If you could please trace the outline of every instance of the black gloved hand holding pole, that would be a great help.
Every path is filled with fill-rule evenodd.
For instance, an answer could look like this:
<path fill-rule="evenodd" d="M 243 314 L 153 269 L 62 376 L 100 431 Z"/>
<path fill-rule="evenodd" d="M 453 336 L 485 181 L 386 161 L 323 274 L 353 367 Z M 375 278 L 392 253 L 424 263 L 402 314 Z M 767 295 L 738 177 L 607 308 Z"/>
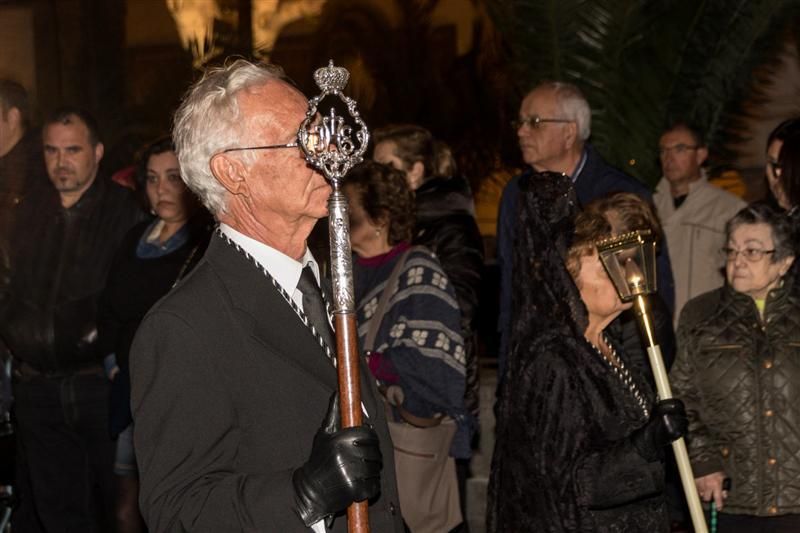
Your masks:
<path fill-rule="evenodd" d="M 380 493 L 380 472 L 382 468 L 382 457 L 377 434 L 370 426 L 363 426 L 341 429 L 338 392 L 331 399 L 326 416 L 314 439 L 311 454 L 307 462 L 295 471 L 292 478 L 295 491 L 296 510 L 307 527 L 322 519 L 346 509 L 352 503 L 366 500 Z"/>
<path fill-rule="evenodd" d="M 663 457 L 663 449 L 674 441 L 685 435 L 688 428 L 688 420 L 683 403 L 680 399 L 671 398 L 657 402 L 647 424 L 634 433 L 631 437 L 632 442 L 638 453 L 647 460 L 654 461 Z"/>

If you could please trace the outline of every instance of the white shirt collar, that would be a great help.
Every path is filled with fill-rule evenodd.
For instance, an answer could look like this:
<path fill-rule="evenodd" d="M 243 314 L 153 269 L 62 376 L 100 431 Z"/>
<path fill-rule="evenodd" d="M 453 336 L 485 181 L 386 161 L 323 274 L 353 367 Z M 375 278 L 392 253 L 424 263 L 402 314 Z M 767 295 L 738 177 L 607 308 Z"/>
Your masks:
<path fill-rule="evenodd" d="M 308 246 L 301 261 L 299 262 L 274 248 L 241 233 L 226 224 L 220 223 L 220 231 L 251 255 L 275 280 L 289 295 L 294 296 L 303 267 L 310 264 L 319 285 L 319 268 Z"/>

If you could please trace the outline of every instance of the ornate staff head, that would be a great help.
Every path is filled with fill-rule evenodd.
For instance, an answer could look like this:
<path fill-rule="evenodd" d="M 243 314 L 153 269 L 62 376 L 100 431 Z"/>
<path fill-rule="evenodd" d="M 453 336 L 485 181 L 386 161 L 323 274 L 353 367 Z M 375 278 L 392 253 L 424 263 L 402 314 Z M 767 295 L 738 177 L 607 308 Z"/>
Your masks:
<path fill-rule="evenodd" d="M 298 131 L 298 142 L 310 164 L 319 169 L 332 184 L 335 190 L 339 189 L 341 180 L 351 168 L 362 161 L 369 141 L 369 132 L 357 109 L 355 101 L 342 93 L 349 80 L 349 74 L 346 69 L 334 66 L 332 59 L 327 66 L 316 70 L 314 74 L 315 81 L 321 92 L 309 101 L 307 114 Z M 350 125 L 344 116 L 337 116 L 332 105 L 327 115 L 318 116 L 318 106 L 327 95 L 336 96 L 345 104 L 350 118 L 355 126 Z"/>
<path fill-rule="evenodd" d="M 369 142 L 369 132 L 356 107 L 356 102 L 342 93 L 349 79 L 349 74 L 346 69 L 334 66 L 331 59 L 328 66 L 316 70 L 314 74 L 315 81 L 321 92 L 309 101 L 306 116 L 298 129 L 297 139 L 308 163 L 321 171 L 334 188 L 328 202 L 329 214 L 329 229 L 334 313 L 339 314 L 355 313 L 353 290 L 348 203 L 341 186 L 343 179 L 350 169 L 362 161 Z M 333 105 L 325 116 L 318 113 L 318 107 L 324 98 L 330 95 L 336 97 L 345 104 L 349 117 L 337 115 Z"/>

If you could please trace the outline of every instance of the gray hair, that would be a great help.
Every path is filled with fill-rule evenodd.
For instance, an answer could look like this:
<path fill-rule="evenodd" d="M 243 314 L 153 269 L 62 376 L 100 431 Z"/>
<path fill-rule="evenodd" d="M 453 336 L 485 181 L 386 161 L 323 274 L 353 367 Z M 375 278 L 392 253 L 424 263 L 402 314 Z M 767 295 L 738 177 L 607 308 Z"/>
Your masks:
<path fill-rule="evenodd" d="M 182 177 L 188 188 L 194 192 L 205 206 L 213 213 L 225 212 L 226 189 L 219 183 L 211 172 L 210 159 L 216 154 L 226 149 L 235 147 L 239 144 L 246 125 L 241 114 L 237 97 L 239 92 L 253 86 L 260 85 L 272 80 L 285 81 L 291 84 L 280 67 L 267 64 L 255 64 L 239 58 L 232 63 L 208 69 L 200 80 L 191 86 L 175 114 L 172 133 Z M 241 157 L 247 159 L 253 156 L 245 154 Z"/>
<path fill-rule="evenodd" d="M 786 213 L 773 207 L 766 202 L 760 200 L 744 208 L 737 213 L 725 225 L 726 239 L 730 239 L 731 235 L 739 226 L 764 223 L 770 227 L 775 251 L 771 258 L 773 262 L 795 255 L 795 246 L 792 222 Z"/>
<path fill-rule="evenodd" d="M 534 90 L 543 88 L 552 90 L 555 94 L 557 104 L 560 110 L 560 117 L 575 121 L 577 128 L 578 136 L 582 142 L 587 141 L 591 134 L 591 109 L 585 97 L 580 89 L 576 85 L 566 82 L 548 81 L 537 85 Z"/>

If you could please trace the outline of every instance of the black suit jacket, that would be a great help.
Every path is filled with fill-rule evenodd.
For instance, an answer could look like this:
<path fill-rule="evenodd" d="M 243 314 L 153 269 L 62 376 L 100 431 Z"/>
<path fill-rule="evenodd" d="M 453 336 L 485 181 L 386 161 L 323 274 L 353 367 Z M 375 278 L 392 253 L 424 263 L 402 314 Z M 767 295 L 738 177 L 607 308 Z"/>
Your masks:
<path fill-rule="evenodd" d="M 142 512 L 152 532 L 278 532 L 309 531 L 295 513 L 291 475 L 309 457 L 313 438 L 325 414 L 331 394 L 337 389 L 337 374 L 318 343 L 270 281 L 250 260 L 215 234 L 203 259 L 189 276 L 149 312 L 137 334 L 131 353 L 132 402 L 135 425 L 135 443 L 140 472 Z M 383 456 L 382 495 L 369 506 L 372 531 L 402 531 L 391 444 L 382 405 L 366 368 L 362 363 L 362 399 L 380 439 Z M 333 531 L 346 531 L 346 517 L 337 517 Z"/>

